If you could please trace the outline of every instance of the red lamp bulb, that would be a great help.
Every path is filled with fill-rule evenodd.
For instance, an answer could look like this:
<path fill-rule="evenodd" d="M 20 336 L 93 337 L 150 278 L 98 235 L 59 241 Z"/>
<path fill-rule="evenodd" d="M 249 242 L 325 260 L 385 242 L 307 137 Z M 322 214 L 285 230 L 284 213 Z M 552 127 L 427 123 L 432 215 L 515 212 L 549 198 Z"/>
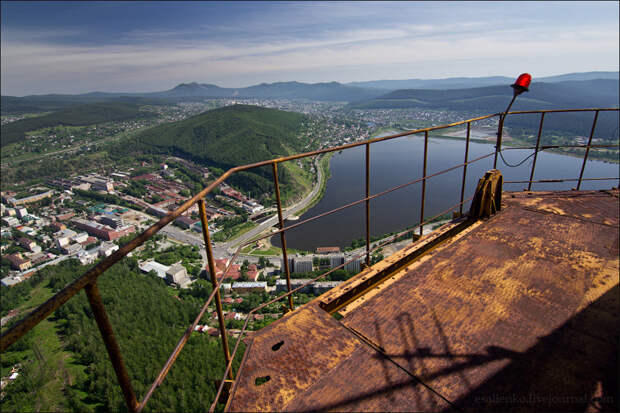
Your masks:
<path fill-rule="evenodd" d="M 531 75 L 527 73 L 522 73 L 524 74 L 519 75 L 517 79 L 514 84 L 510 86 L 513 87 L 515 95 L 518 95 L 526 91 L 530 91 L 528 89 L 532 79 Z"/>

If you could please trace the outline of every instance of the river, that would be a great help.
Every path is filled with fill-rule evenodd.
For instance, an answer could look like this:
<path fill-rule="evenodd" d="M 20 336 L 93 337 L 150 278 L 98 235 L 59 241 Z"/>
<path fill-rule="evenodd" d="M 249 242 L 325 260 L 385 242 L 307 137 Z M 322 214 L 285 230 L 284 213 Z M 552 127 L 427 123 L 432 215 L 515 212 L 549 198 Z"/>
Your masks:
<path fill-rule="evenodd" d="M 422 177 L 424 140 L 423 134 L 381 142 L 370 146 L 370 193 L 374 194 Z M 286 232 L 287 247 L 311 251 L 320 246 L 348 246 L 353 239 L 365 237 L 365 207 L 363 203 L 318 219 Z M 301 216 L 301 221 L 365 197 L 365 148 L 361 146 L 343 151 L 334 155 L 330 163 L 331 176 L 327 183 L 325 193 L 320 202 Z M 371 235 L 379 235 L 417 225 L 420 215 L 421 183 L 417 183 L 370 201 L 370 225 Z M 430 218 L 460 201 L 460 196 L 463 168 L 459 168 L 427 180 L 426 189 L 425 218 Z M 578 178 L 583 158 L 539 151 L 534 179 Z M 428 148 L 428 175 L 464 162 L 465 141 L 430 138 Z M 472 196 L 479 178 L 493 167 L 493 155 L 468 166 L 465 193 L 465 198 Z M 618 164 L 589 160 L 583 177 L 618 177 Z M 518 167 L 508 167 L 498 158 L 498 167 L 504 176 L 504 180 L 529 180 L 533 156 Z M 494 152 L 493 144 L 471 142 L 469 152 L 469 160 Z M 533 150 L 505 150 L 504 157 L 509 164 L 517 164 L 531 154 Z M 576 182 L 533 184 L 532 190 L 566 190 L 576 186 Z M 616 181 L 583 181 L 580 189 L 606 189 L 619 185 Z M 504 184 L 504 191 L 523 190 L 528 184 Z M 280 240 L 278 236 L 272 238 L 272 244 L 280 246 Z"/>

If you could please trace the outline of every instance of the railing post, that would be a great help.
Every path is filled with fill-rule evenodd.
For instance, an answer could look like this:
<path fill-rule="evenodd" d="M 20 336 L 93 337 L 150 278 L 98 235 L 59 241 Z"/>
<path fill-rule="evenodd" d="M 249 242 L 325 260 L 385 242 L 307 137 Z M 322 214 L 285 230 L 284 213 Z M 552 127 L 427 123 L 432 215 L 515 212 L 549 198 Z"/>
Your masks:
<path fill-rule="evenodd" d="M 464 164 L 461 192 L 459 213 L 462 215 L 463 211 L 463 204 L 464 196 L 466 181 L 467 166 L 468 158 L 468 153 L 470 140 L 470 136 L 471 122 L 467 122 L 466 145 L 465 149 Z"/>
<path fill-rule="evenodd" d="M 425 131 L 424 142 L 424 152 L 423 169 L 422 192 L 421 201 L 420 224 L 419 231 L 421 237 L 423 234 L 423 227 L 422 223 L 424 222 L 424 218 L 425 196 L 426 180 L 427 164 L 428 142 L 428 131 Z"/>
<path fill-rule="evenodd" d="M 127 406 L 131 412 L 136 412 L 138 407 L 138 403 L 127 372 L 120 350 L 119 346 L 115 338 L 113 330 L 106 313 L 96 281 L 85 286 L 85 291 L 99 329 L 115 372 Z"/>
<path fill-rule="evenodd" d="M 497 160 L 498 154 L 501 150 L 502 139 L 504 122 L 507 115 L 517 96 L 517 94 L 515 93 L 504 113 L 500 114 L 500 118 L 497 135 L 495 155 L 494 156 L 494 160 L 493 169 L 496 169 L 497 164 Z"/>
<path fill-rule="evenodd" d="M 370 218 L 369 214 L 370 210 L 370 200 L 366 199 L 366 255 L 366 267 L 370 266 Z M 370 144 L 366 144 L 366 166 L 365 170 L 366 172 L 366 189 L 365 193 L 367 199 L 370 195 L 370 171 L 369 173 L 370 165 Z"/>
<path fill-rule="evenodd" d="M 279 225 L 281 231 L 284 227 L 284 224 L 280 194 L 278 177 L 277 170 L 277 163 L 273 161 L 272 165 L 272 169 L 274 178 L 274 184 L 276 196 L 278 211 Z M 291 290 L 290 271 L 288 262 L 286 242 L 284 231 L 280 232 L 280 234 L 282 247 L 283 261 L 287 284 L 287 287 L 289 294 Z M 293 309 L 293 302 L 292 297 L 290 294 L 288 297 L 289 307 L 292 312 Z"/>
<path fill-rule="evenodd" d="M 208 221 L 206 213 L 206 207 L 204 197 L 198 201 L 203 236 L 207 255 L 207 261 L 209 269 L 211 284 L 216 291 L 214 296 L 218 320 L 219 328 L 226 365 L 230 362 L 230 354 L 222 306 L 219 288 L 217 284 L 217 278 L 216 271 L 210 237 L 208 226 Z M 233 379 L 232 369 L 230 369 L 228 373 L 229 379 Z"/>
<path fill-rule="evenodd" d="M 536 145 L 533 162 L 530 176 L 528 186 L 528 191 L 532 190 L 531 189 L 533 179 L 534 175 L 537 158 L 537 156 L 539 149 L 543 125 L 545 114 L 545 112 L 542 112 L 541 117 L 539 128 L 538 132 Z"/>
<path fill-rule="evenodd" d="M 593 138 L 594 133 L 597 122 L 598 114 L 599 116 L 599 112 L 598 109 L 595 113 L 595 115 L 588 142 L 584 156 L 583 162 L 576 190 L 579 190 L 582 180 L 585 168 L 589 153 L 591 142 Z"/>

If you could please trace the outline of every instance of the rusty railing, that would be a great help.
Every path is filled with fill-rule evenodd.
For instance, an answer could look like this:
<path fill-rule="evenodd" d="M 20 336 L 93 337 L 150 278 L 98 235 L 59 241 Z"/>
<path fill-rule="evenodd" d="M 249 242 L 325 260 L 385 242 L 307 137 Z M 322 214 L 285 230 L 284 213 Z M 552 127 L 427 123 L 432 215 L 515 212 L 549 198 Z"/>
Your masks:
<path fill-rule="evenodd" d="M 542 183 L 576 181 L 578 190 L 582 181 L 599 180 L 618 180 L 618 177 L 604 178 L 582 178 L 591 148 L 618 148 L 618 145 L 592 145 L 592 140 L 600 111 L 618 111 L 618 108 L 597 108 L 592 109 L 578 109 L 523 111 L 491 114 L 448 124 L 413 130 L 363 141 L 231 168 L 205 188 L 116 251 L 112 255 L 98 263 L 4 332 L 0 338 L 0 351 L 4 352 L 10 346 L 80 291 L 84 289 L 114 369 L 128 409 L 134 412 L 142 411 L 156 389 L 163 381 L 192 333 L 209 306 L 214 300 L 226 368 L 210 411 L 214 410 L 226 384 L 232 384 L 234 390 L 237 383 L 234 379 L 232 364 L 249 322 L 257 311 L 279 300 L 287 299 L 289 311 L 294 309 L 292 296 L 295 292 L 341 268 L 353 261 L 365 256 L 365 265 L 370 265 L 370 254 L 397 238 L 413 231 L 409 229 L 387 238 L 371 247 L 370 236 L 370 201 L 381 196 L 417 183 L 422 183 L 419 229 L 422 236 L 424 226 L 438 217 L 457 209 L 462 214 L 464 205 L 472 199 L 464 199 L 468 165 L 493 156 L 496 169 L 498 153 L 503 160 L 501 144 L 503 121 L 506 115 L 533 114 L 541 115 L 535 147 L 510 147 L 503 150 L 524 149 L 534 150 L 530 179 L 526 181 L 505 181 L 505 183 L 527 183 L 530 191 L 532 183 Z M 191 325 L 186 330 L 153 383 L 140 402 L 138 402 L 97 286 L 97 278 L 109 268 L 174 220 L 198 202 L 207 259 L 213 290 Z M 241 243 L 221 276 L 217 278 L 206 213 L 205 196 L 235 173 L 271 164 L 277 204 L 279 230 Z M 278 163 L 329 153 L 365 145 L 365 197 L 353 202 L 285 227 L 278 178 Z M 301 225 L 365 202 L 365 220 L 366 250 L 340 265 L 294 289 L 291 288 L 285 232 Z M 229 348 L 220 295 L 220 286 L 225 279 L 234 261 L 245 246 L 276 234 L 280 235 L 282 246 L 283 269 L 287 284 L 287 292 L 251 310 L 248 315 L 232 352 Z M 423 171 L 422 177 L 375 194 L 370 194 L 370 146 L 379 142 L 424 133 Z M 557 145 L 541 146 L 540 143 L 545 114 L 560 112 L 596 112 L 587 145 Z M 465 151 L 464 162 L 427 176 L 428 143 L 429 132 L 455 127 L 466 124 Z M 563 147 L 586 148 L 578 178 L 539 180 L 533 180 L 538 151 Z M 454 170 L 462 168 L 462 181 L 459 202 L 432 218 L 424 220 L 426 189 L 426 180 Z M 500 117 L 495 150 L 472 160 L 468 159 L 470 142 L 471 124 L 495 117 Z"/>

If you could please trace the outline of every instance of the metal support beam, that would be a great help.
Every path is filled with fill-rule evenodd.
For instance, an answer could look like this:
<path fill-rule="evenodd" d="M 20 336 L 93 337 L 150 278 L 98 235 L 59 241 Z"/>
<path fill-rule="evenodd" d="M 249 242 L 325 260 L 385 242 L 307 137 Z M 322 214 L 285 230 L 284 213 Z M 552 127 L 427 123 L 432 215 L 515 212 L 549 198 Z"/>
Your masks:
<path fill-rule="evenodd" d="M 216 278 L 216 271 L 208 226 L 208 222 L 206 214 L 206 207 L 204 197 L 198 201 L 203 236 L 206 250 L 211 283 L 216 292 L 214 297 L 215 301 L 219 327 L 225 361 L 228 364 L 231 358 L 229 348 L 228 341 L 223 313 L 219 288 L 218 289 Z M 234 379 L 231 368 L 228 374 L 229 379 Z"/>
<path fill-rule="evenodd" d="M 274 179 L 274 184 L 278 210 L 279 226 L 281 230 L 284 228 L 284 224 L 280 194 L 278 177 L 277 168 L 277 163 L 272 163 L 272 168 Z M 288 262 L 286 242 L 284 231 L 280 233 L 281 239 L 282 250 L 283 258 L 283 263 L 286 277 L 287 285 L 287 291 L 291 292 L 290 270 Z M 289 307 L 292 312 L 293 309 L 293 302 L 292 297 L 290 294 L 288 297 Z"/>
<path fill-rule="evenodd" d="M 463 170 L 462 183 L 460 201 L 459 213 L 462 215 L 463 211 L 463 203 L 466 181 L 467 167 L 469 146 L 470 140 L 471 124 L 469 121 L 467 124 L 466 143 Z"/>
<path fill-rule="evenodd" d="M 365 206 L 366 204 L 366 267 L 370 266 L 370 200 L 366 199 Z M 365 167 L 366 175 L 366 189 L 365 193 L 367 198 L 370 196 L 370 144 L 366 144 L 366 169 Z"/>
<path fill-rule="evenodd" d="M 99 329 L 115 372 L 127 406 L 131 412 L 137 411 L 138 403 L 127 372 L 120 350 L 120 348 L 116 340 L 97 286 L 96 280 L 85 286 L 85 291 Z"/>
<path fill-rule="evenodd" d="M 425 131 L 424 142 L 424 149 L 423 172 L 422 189 L 421 200 L 420 223 L 419 231 L 419 235 L 422 236 L 423 234 L 423 226 L 422 224 L 424 221 L 425 197 L 426 185 L 427 161 L 428 147 L 428 131 Z"/>
<path fill-rule="evenodd" d="M 532 167 L 528 187 L 528 191 L 532 190 L 531 189 L 533 179 L 534 175 L 537 158 L 538 151 L 539 151 L 541 136 L 545 114 L 544 111 L 541 115 L 541 117 L 537 138 L 536 146 L 534 156 Z"/>
<path fill-rule="evenodd" d="M 595 113 L 595 115 L 591 130 L 589 137 L 589 138 L 584 156 L 582 167 L 580 173 L 579 180 L 577 185 L 576 190 L 579 190 L 580 188 L 588 157 L 591 143 L 594 133 L 597 122 L 599 112 L 598 109 Z"/>

